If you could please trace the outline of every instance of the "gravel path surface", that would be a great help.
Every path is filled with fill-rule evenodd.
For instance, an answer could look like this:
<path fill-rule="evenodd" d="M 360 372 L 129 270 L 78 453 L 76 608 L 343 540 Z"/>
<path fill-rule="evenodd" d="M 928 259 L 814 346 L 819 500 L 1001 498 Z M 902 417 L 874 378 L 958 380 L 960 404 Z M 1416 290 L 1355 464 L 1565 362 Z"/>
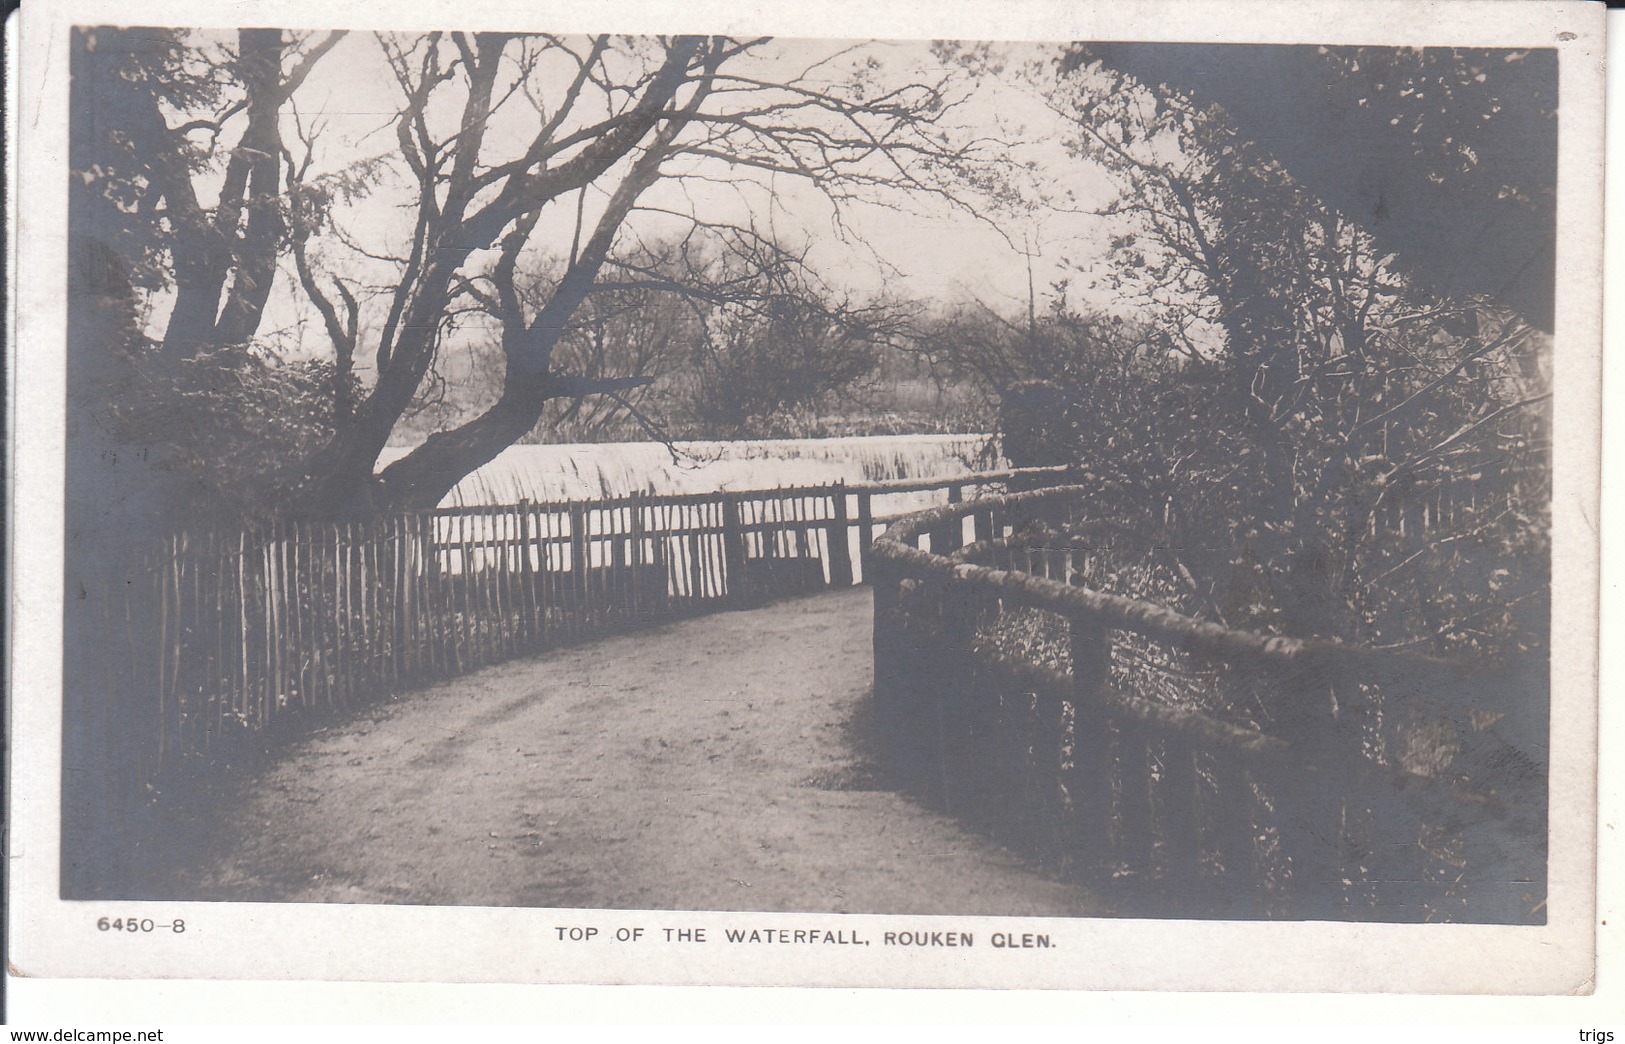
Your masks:
<path fill-rule="evenodd" d="M 223 826 L 178 882 L 191 898 L 408 904 L 991 915 L 1086 915 L 1101 911 L 1086 891 L 1032 872 L 1019 857 L 876 784 L 852 718 L 862 714 L 871 679 L 869 591 L 853 589 L 699 618 L 512 662 L 401 697 L 285 748 L 273 762 L 218 804 Z"/>

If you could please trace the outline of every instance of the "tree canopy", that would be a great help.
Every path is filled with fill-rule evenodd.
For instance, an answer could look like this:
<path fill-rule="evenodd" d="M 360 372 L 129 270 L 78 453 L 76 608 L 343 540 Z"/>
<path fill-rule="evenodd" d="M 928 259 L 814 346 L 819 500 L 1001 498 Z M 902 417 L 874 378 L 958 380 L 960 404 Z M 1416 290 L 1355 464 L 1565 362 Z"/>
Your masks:
<path fill-rule="evenodd" d="M 1071 55 L 1073 65 L 1096 60 L 1149 86 L 1163 86 L 1224 110 L 1239 135 L 1269 152 L 1303 187 L 1370 233 L 1385 252 L 1396 253 L 1401 268 L 1444 296 L 1492 294 L 1541 329 L 1551 330 L 1556 224 L 1557 55 L 1553 49 L 1490 49 L 1111 43 L 1080 46 Z"/>
<path fill-rule="evenodd" d="M 1117 296 L 1139 302 L 1142 327 L 1105 337 L 1098 319 L 1062 314 L 1030 331 L 1046 343 L 1036 356 L 1084 361 L 1033 374 L 1046 384 L 1021 386 L 1005 419 L 1015 443 L 1041 464 L 1068 458 L 1119 480 L 1124 493 L 1097 507 L 1134 545 L 1169 558 L 1200 610 L 1230 623 L 1431 649 L 1538 658 L 1545 641 L 1550 438 L 1547 339 L 1506 306 L 1484 297 L 1452 298 L 1409 276 L 1378 236 L 1318 196 L 1264 143 L 1246 134 L 1226 109 L 1164 84 L 1140 83 L 1102 61 L 1071 61 L 1051 97 L 1074 121 L 1076 155 L 1109 170 L 1120 191 L 1102 213 L 1113 222 L 1112 255 L 1101 277 Z M 1467 79 L 1483 56 L 1455 55 L 1452 67 Z M 1097 331 L 1081 342 L 1069 330 Z"/>

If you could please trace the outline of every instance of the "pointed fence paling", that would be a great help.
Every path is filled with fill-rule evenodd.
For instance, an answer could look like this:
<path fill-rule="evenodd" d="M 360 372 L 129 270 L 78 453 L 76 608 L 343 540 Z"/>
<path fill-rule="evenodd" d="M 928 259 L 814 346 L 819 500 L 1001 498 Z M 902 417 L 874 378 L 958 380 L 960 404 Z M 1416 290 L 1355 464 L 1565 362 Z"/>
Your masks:
<path fill-rule="evenodd" d="M 636 497 L 565 504 L 452 509 L 361 524 L 284 523 L 245 533 L 178 532 L 99 597 L 101 645 L 108 650 L 108 692 L 143 741 L 134 777 L 153 778 L 178 759 L 200 755 L 298 712 L 346 710 L 372 695 L 463 672 L 562 642 L 652 622 L 665 617 L 825 585 L 822 546 L 806 532 L 834 493 L 797 491 L 736 497 Z M 776 568 L 792 558 L 797 569 Z"/>

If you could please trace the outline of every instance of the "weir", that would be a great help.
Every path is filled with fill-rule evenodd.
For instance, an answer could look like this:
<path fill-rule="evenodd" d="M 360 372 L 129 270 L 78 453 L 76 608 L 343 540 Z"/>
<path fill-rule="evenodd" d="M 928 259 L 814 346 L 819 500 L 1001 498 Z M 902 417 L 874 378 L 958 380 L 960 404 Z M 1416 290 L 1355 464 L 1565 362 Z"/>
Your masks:
<path fill-rule="evenodd" d="M 983 434 L 908 435 L 800 439 L 675 442 L 670 449 L 658 442 L 515 445 L 461 481 L 439 506 L 447 508 L 554 502 L 644 494 L 689 494 L 827 485 L 839 482 L 854 484 L 950 477 L 1004 466 L 988 449 L 990 436 Z M 390 448 L 380 457 L 379 470 L 408 453 L 403 448 Z M 928 506 L 928 502 L 893 505 L 895 510 Z"/>

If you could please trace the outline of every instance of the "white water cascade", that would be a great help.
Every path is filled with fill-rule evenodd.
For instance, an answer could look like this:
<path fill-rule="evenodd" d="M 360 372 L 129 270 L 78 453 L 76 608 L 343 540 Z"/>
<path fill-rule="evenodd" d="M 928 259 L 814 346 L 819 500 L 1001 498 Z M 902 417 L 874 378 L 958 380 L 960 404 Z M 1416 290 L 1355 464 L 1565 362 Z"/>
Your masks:
<path fill-rule="evenodd" d="M 812 439 L 676 442 L 677 459 L 659 442 L 514 445 L 461 481 L 441 503 L 448 507 L 576 500 L 627 495 L 636 492 L 666 494 L 778 488 L 782 487 L 948 477 L 1001 466 L 1002 462 L 981 457 L 989 438 L 984 435 L 951 434 L 947 435 L 896 435 Z M 379 469 L 406 455 L 410 449 L 390 447 L 381 455 Z"/>

